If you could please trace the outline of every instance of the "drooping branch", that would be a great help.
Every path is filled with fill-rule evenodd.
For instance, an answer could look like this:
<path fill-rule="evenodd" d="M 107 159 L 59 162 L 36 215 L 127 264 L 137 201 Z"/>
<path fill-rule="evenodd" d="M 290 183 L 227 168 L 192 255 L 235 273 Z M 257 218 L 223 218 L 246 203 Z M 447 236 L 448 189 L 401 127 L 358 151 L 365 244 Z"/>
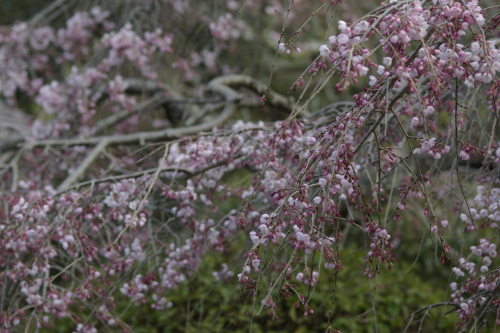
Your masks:
<path fill-rule="evenodd" d="M 128 134 L 72 138 L 64 139 L 50 139 L 28 142 L 23 138 L 16 138 L 4 141 L 0 147 L 3 151 L 10 150 L 23 145 L 27 148 L 31 148 L 41 146 L 64 146 L 87 145 L 96 145 L 105 140 L 110 145 L 137 143 L 141 143 L 163 139 L 171 139 L 194 134 L 210 130 L 214 127 L 222 124 L 226 121 L 233 115 L 236 106 L 241 100 L 240 96 L 232 87 L 246 87 L 258 93 L 265 91 L 265 85 L 254 79 L 241 75 L 229 75 L 217 78 L 213 80 L 207 85 L 207 89 L 223 96 L 224 100 L 223 109 L 219 116 L 210 121 L 203 124 L 196 125 L 178 128 L 167 128 L 162 130 L 132 133 Z M 279 94 L 271 91 L 266 102 L 273 106 L 288 109 L 292 107 L 292 102 Z M 139 104 L 132 114 L 139 112 L 147 108 L 151 108 L 167 101 L 163 94 L 158 94 Z M 122 112 L 104 119 L 97 126 L 98 130 L 102 130 L 127 118 L 131 113 Z"/>

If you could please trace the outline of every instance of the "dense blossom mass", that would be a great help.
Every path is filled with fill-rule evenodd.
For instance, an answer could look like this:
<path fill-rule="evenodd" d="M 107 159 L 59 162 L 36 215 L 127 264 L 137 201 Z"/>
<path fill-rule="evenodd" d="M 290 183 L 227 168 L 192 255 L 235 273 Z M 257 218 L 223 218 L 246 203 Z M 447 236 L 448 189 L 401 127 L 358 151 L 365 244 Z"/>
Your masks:
<path fill-rule="evenodd" d="M 133 10 L 115 5 L 73 9 L 72 16 L 63 19 L 55 7 L 44 17 L 0 29 L 0 95 L 12 117 L 28 118 L 22 130 L 0 127 L 7 135 L 0 137 L 0 282 L 0 330 L 8 332 L 25 327 L 55 327 L 60 320 L 70 318 L 76 332 L 95 332 L 99 327 L 128 328 L 114 308 L 124 296 L 128 302 L 160 311 L 177 305 L 169 299 L 169 292 L 188 282 L 209 256 L 217 258 L 217 268 L 211 272 L 214 282 L 238 283 L 272 312 L 281 293 L 292 293 L 305 316 L 314 314 L 309 295 L 323 276 L 333 275 L 347 264 L 339 253 L 349 229 L 364 235 L 364 273 L 368 279 L 393 266 L 400 244 L 398 232 L 413 214 L 421 217 L 428 235 L 436 244 L 442 262 L 450 271 L 449 305 L 459 316 L 458 327 L 467 327 L 479 317 L 499 321 L 497 232 L 500 219 L 500 142 L 497 135 L 500 56 L 493 34 L 499 22 L 475 0 L 385 1 L 368 13 L 347 14 L 343 21 L 335 17 L 330 36 L 313 47 L 306 41 L 308 25 L 315 16 L 333 20 L 329 10 L 347 10 L 341 0 L 312 3 L 305 1 L 218 1 L 222 9 L 212 13 L 197 1 L 135 1 Z M 242 74 L 240 44 L 259 43 L 262 14 L 273 20 L 269 35 L 274 61 L 266 84 Z M 280 78 L 280 62 L 306 54 L 314 56 L 289 90 L 295 99 L 280 95 L 271 88 Z M 317 108 L 314 100 L 326 90 L 343 92 L 350 100 Z M 237 116 L 245 109 L 285 112 L 281 118 L 258 120 Z M 199 31 L 185 31 L 177 26 L 195 14 Z M 457 231 L 467 234 L 469 245 L 458 245 L 451 235 Z M 196 34 L 205 41 L 193 44 L 187 36 Z M 153 15 L 163 15 L 157 24 Z M 227 257 L 237 251 L 237 260 Z M 150 24 L 140 21 L 145 14 Z"/>

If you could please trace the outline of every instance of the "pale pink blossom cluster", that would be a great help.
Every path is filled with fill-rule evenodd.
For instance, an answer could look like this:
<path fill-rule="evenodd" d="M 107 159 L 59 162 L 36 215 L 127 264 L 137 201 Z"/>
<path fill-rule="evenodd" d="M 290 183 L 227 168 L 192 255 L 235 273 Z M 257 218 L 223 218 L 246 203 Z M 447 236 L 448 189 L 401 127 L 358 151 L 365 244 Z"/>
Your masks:
<path fill-rule="evenodd" d="M 239 38 L 244 32 L 245 26 L 244 22 L 236 18 L 230 13 L 227 13 L 219 17 L 218 17 L 216 21 L 210 23 L 209 26 L 212 35 L 217 39 L 224 41 L 234 40 Z"/>
<path fill-rule="evenodd" d="M 15 93 L 24 92 L 47 121 L 34 120 L 30 140 L 2 171 L 0 221 L 0 282 L 5 280 L 17 305 L 0 315 L 0 325 L 5 331 L 26 323 L 34 313 L 37 327 L 50 327 L 58 318 L 71 317 L 89 305 L 98 311 L 89 315 L 89 323 L 75 323 L 77 332 L 94 332 L 97 320 L 115 328 L 120 319 L 113 308 L 121 297 L 159 311 L 174 306 L 168 294 L 188 282 L 210 256 L 218 262 L 211 276 L 220 284 L 238 280 L 268 308 L 276 307 L 273 296 L 285 290 L 262 290 L 263 286 L 289 285 L 300 282 L 296 289 L 314 287 L 324 275 L 319 269 L 341 270 L 343 264 L 338 247 L 350 227 L 366 238 L 365 275 L 372 279 L 382 266 L 392 266 L 397 226 L 405 222 L 407 215 L 419 210 L 445 252 L 451 252 L 443 240 L 455 221 L 440 215 L 457 210 L 448 203 L 438 210 L 432 202 L 438 184 L 432 182 L 446 155 L 456 149 L 460 160 L 468 161 L 485 156 L 477 146 L 488 144 L 481 183 L 494 185 L 477 187 L 477 195 L 461 206 L 458 216 L 472 233 L 481 227 L 497 228 L 500 217 L 499 191 L 495 175 L 500 149 L 482 132 L 461 141 L 458 147 L 449 143 L 455 132 L 454 123 L 442 124 L 442 118 L 456 121 L 459 136 L 470 132 L 472 114 L 497 107 L 499 54 L 494 44 L 475 31 L 487 23 L 477 2 L 444 0 L 435 2 L 399 1 L 387 3 L 379 16 L 367 16 L 351 24 L 339 20 L 337 33 L 319 48 L 319 56 L 294 88 L 308 88 L 303 79 L 308 75 L 326 85 L 335 80 L 340 91 L 352 83 L 363 85 L 345 111 L 315 114 L 301 98 L 291 109 L 292 115 L 286 120 L 254 123 L 238 120 L 210 131 L 161 142 L 118 143 L 106 147 L 81 178 L 97 179 L 62 191 L 53 190 L 93 151 L 86 139 L 102 134 L 95 128 L 104 117 L 133 112 L 145 92 L 132 92 L 125 72 L 150 80 L 157 92 L 166 87 L 159 80 L 171 76 L 174 87 L 192 88 L 192 83 L 231 70 L 220 57 L 226 50 L 229 56 L 255 27 L 231 13 L 239 8 L 234 1 L 226 3 L 230 13 L 202 20 L 210 40 L 186 55 L 176 54 L 177 36 L 159 29 L 147 33 L 131 24 L 114 26 L 110 13 L 98 8 L 72 15 L 63 28 L 37 27 L 31 34 L 27 24 L 17 24 L 0 36 L 0 88 L 7 101 L 22 107 Z M 485 303 L 484 295 L 498 288 L 497 255 L 494 241 L 483 238 L 468 258 L 461 258 L 452 271 L 457 277 L 451 298 L 465 321 Z M 132 117 L 107 130 L 113 135 L 137 132 L 152 124 L 159 111 L 140 118 Z M 471 110 L 461 101 L 466 95 L 453 90 L 457 86 L 467 92 L 470 87 L 480 92 L 475 98 L 487 101 L 479 110 Z M 244 244 L 243 256 L 234 269 L 226 258 L 238 236 Z M 179 16 L 192 10 L 189 2 L 165 1 Z M 286 14 L 286 7 L 271 1 L 265 12 Z M 282 38 L 277 50 L 289 54 L 296 45 Z M 202 108 L 183 108 L 200 112 L 200 124 L 211 119 Z M 307 315 L 314 313 L 304 298 L 297 295 Z M 270 282 L 261 284 L 264 270 L 269 270 Z M 461 184 L 452 183 L 452 191 L 462 194 Z M 35 145 L 37 139 L 50 138 L 47 145 Z M 419 166 L 422 161 L 432 165 L 429 172 Z M 213 98 L 199 89 L 198 99 Z M 190 85 L 183 85 L 177 77 L 189 78 Z M 86 144 L 70 146 L 71 140 L 82 140 Z M 160 62 L 168 63 L 163 74 L 158 68 Z M 320 86 L 302 96 L 319 94 Z M 249 4 L 251 10 L 259 9 L 260 2 Z M 222 101 L 222 108 L 238 102 Z M 469 177 L 476 186 L 480 177 Z M 258 96 L 264 105 L 268 96 Z M 240 103 L 235 111 L 246 108 Z"/>
<path fill-rule="evenodd" d="M 101 25 L 106 31 L 112 27 L 112 23 L 106 20 L 110 16 L 108 12 L 98 7 L 94 7 L 90 12 L 78 12 L 66 21 L 66 27 L 62 28 L 57 31 L 57 43 L 64 51 L 58 62 L 62 62 L 71 61 L 87 55 L 90 51 L 89 46 L 97 30 Z"/>
<path fill-rule="evenodd" d="M 450 151 L 451 147 L 446 145 L 444 145 L 437 143 L 435 138 L 428 139 L 430 140 L 425 139 L 421 140 L 421 144 L 419 148 L 417 148 L 412 152 L 415 154 L 426 154 L 431 157 L 435 159 L 439 159 L 441 158 Z"/>
<path fill-rule="evenodd" d="M 321 45 L 319 49 L 320 55 L 328 63 L 336 64 L 334 66 L 340 66 L 339 70 L 343 72 L 348 73 L 354 78 L 367 75 L 369 68 L 366 59 L 369 51 L 365 48 L 358 49 L 357 46 L 368 40 L 367 35 L 371 24 L 365 20 L 356 23 L 353 27 L 348 27 L 345 21 L 339 21 L 338 27 L 340 32 L 338 35 L 330 36 L 328 40 L 329 45 Z"/>
<path fill-rule="evenodd" d="M 494 187 L 490 188 L 484 185 L 479 185 L 476 189 L 477 194 L 469 203 L 470 210 L 466 209 L 460 215 L 460 219 L 466 224 L 468 229 L 474 229 L 477 222 L 484 227 L 489 227 L 497 230 L 500 222 L 500 187 Z"/>
<path fill-rule="evenodd" d="M 462 320 L 467 320 L 471 318 L 478 312 L 479 312 L 487 300 L 488 294 L 496 291 L 500 283 L 500 275 L 497 270 L 493 268 L 493 262 L 498 260 L 497 256 L 496 245 L 485 239 L 481 239 L 479 245 L 470 247 L 471 253 L 468 259 L 464 258 L 459 258 L 459 266 L 452 269 L 458 281 L 450 283 L 452 302 L 458 306 L 458 312 Z"/>
<path fill-rule="evenodd" d="M 159 29 L 153 32 L 146 32 L 143 37 L 137 34 L 132 28 L 131 24 L 126 24 L 122 29 L 116 32 L 111 32 L 103 36 L 102 41 L 103 47 L 109 48 L 109 54 L 107 58 L 103 60 L 103 65 L 105 69 L 123 64 L 125 62 L 130 62 L 140 70 L 144 76 L 153 79 L 157 76 L 150 63 L 154 54 L 158 52 L 163 53 L 172 53 L 171 45 L 173 40 L 172 34 L 165 34 Z"/>

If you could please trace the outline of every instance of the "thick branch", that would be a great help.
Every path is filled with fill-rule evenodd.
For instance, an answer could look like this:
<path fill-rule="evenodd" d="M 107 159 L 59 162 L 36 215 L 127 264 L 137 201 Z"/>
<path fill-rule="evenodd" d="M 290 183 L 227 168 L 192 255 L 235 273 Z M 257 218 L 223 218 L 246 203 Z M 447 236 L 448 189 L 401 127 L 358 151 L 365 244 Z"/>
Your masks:
<path fill-rule="evenodd" d="M 83 175 L 86 170 L 92 163 L 100 154 L 106 147 L 108 143 L 106 140 L 103 140 L 93 149 L 79 166 L 76 170 L 67 177 L 59 186 L 57 190 L 60 191 L 65 189 L 80 177 Z"/>

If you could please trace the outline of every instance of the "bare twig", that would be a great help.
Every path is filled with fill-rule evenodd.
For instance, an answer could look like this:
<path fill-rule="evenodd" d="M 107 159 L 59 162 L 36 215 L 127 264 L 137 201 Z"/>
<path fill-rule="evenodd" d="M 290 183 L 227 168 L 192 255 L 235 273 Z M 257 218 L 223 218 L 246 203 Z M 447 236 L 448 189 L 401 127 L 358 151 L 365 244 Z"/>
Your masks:
<path fill-rule="evenodd" d="M 437 303 L 426 306 L 419 309 L 413 312 L 412 313 L 403 331 L 403 333 L 406 333 L 413 322 L 415 315 L 423 311 L 427 311 L 426 312 L 434 308 L 442 306 L 451 306 L 455 307 L 457 306 L 449 302 L 440 302 L 442 303 Z"/>

